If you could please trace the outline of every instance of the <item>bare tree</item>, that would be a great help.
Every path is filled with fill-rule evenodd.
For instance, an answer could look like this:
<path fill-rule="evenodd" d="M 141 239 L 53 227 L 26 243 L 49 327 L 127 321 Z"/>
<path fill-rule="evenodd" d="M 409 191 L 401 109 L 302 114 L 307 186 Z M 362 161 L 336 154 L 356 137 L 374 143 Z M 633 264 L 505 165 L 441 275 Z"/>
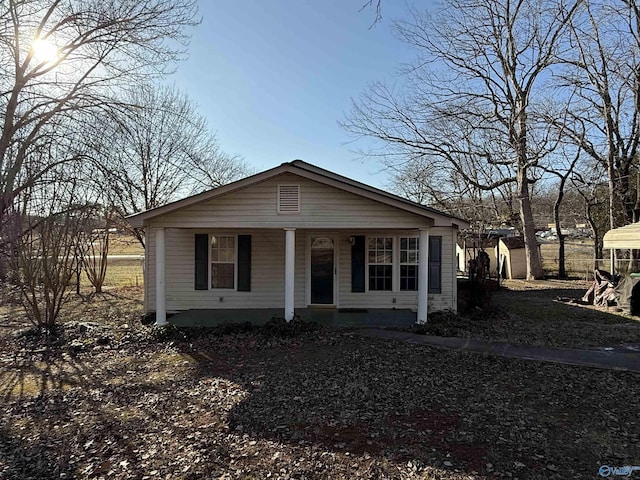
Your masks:
<path fill-rule="evenodd" d="M 217 143 L 214 143 L 211 153 L 208 157 L 192 161 L 189 173 L 191 177 L 191 193 L 196 194 L 210 189 L 219 187 L 254 173 L 254 169 L 247 165 L 243 157 L 236 155 L 230 155 L 221 151 Z"/>
<path fill-rule="evenodd" d="M 555 122 L 575 144 L 605 169 L 609 188 L 609 227 L 614 228 L 632 222 L 637 198 L 632 174 L 638 159 L 638 149 L 640 145 L 640 105 L 637 100 L 640 93 L 640 11 L 635 0 L 612 2 L 585 0 L 583 11 L 571 21 L 570 40 L 573 48 L 565 53 L 566 70 L 558 76 L 562 83 L 571 90 L 571 101 L 567 115 Z"/>
<path fill-rule="evenodd" d="M 89 114 L 107 111 L 122 105 L 119 95 L 121 87 L 154 77 L 167 71 L 183 54 L 187 40 L 185 28 L 196 23 L 196 0 L 7 0 L 0 3 L 0 123 L 2 127 L 0 138 L 0 221 L 20 194 L 47 176 L 49 171 L 70 159 L 65 157 L 47 158 L 34 154 L 41 144 L 50 141 L 51 135 L 60 141 L 71 131 L 80 132 Z M 41 163 L 30 163 L 37 158 Z"/>
<path fill-rule="evenodd" d="M 608 203 L 609 197 L 607 183 L 602 181 L 606 176 L 601 165 L 597 164 L 589 170 L 574 172 L 571 178 L 571 182 L 574 187 L 574 191 L 578 194 L 583 201 L 584 211 L 584 218 L 589 225 L 592 232 L 592 236 L 594 243 L 594 259 L 596 259 L 594 268 L 599 268 L 597 260 L 603 258 L 603 237 L 605 232 L 609 229 L 610 219 L 608 212 Z"/>
<path fill-rule="evenodd" d="M 184 94 L 171 87 L 148 84 L 129 90 L 126 99 L 132 110 L 115 117 L 102 117 L 90 126 L 94 130 L 86 135 L 91 138 L 89 154 L 102 172 L 102 188 L 109 191 L 111 200 L 122 216 L 154 208 L 187 195 L 220 186 L 245 175 L 249 170 L 241 158 L 227 155 L 223 152 L 203 116 L 198 113 L 196 105 Z M 144 246 L 144 234 L 142 230 L 133 230 L 140 243 Z"/>
<path fill-rule="evenodd" d="M 484 168 L 469 171 L 469 175 L 473 175 L 475 182 L 469 182 L 455 171 L 432 161 L 427 157 L 419 157 L 399 164 L 389 163 L 388 167 L 392 173 L 391 187 L 406 197 L 418 203 L 431 205 L 441 210 L 464 218 L 470 221 L 473 229 L 482 232 L 488 227 L 504 225 L 519 227 L 519 216 L 514 208 L 516 204 L 513 183 L 503 184 L 489 191 L 475 187 L 479 184 L 486 184 L 498 181 L 502 176 L 501 172 L 489 165 Z"/>
<path fill-rule="evenodd" d="M 371 8 L 375 10 L 375 17 L 372 26 L 373 26 L 382 20 L 382 0 L 368 0 L 361 6 L 360 11 L 362 11 L 368 8 Z"/>
<path fill-rule="evenodd" d="M 560 161 L 554 162 L 553 167 L 545 167 L 546 171 L 557 178 L 558 182 L 555 186 L 556 193 L 553 208 L 553 218 L 556 230 L 556 234 L 558 239 L 558 278 L 567 278 L 565 262 L 565 236 L 562 229 L 561 212 L 561 208 L 565 195 L 565 190 L 573 174 L 580 159 L 581 150 L 577 149 L 570 158 L 566 148 L 559 152 Z"/>
<path fill-rule="evenodd" d="M 411 20 L 396 23 L 396 33 L 406 43 L 416 48 L 419 57 L 406 71 L 404 88 L 401 93 L 377 83 L 354 105 L 351 113 L 342 124 L 349 131 L 357 135 L 376 138 L 382 142 L 386 160 L 404 161 L 408 158 L 424 157 L 429 161 L 446 165 L 474 187 L 488 191 L 509 183 L 516 183 L 520 217 L 525 240 L 528 278 L 542 278 L 544 274 L 537 246 L 530 196 L 531 185 L 538 179 L 536 171 L 543 159 L 555 145 L 548 128 L 536 115 L 536 105 L 548 101 L 539 86 L 563 47 L 562 41 L 569 21 L 578 7 L 579 0 L 547 0 L 536 2 L 521 0 L 448 0 L 435 19 L 425 12 L 413 10 Z M 503 177 L 486 183 L 477 183 L 472 171 L 489 167 L 503 171 Z"/>
<path fill-rule="evenodd" d="M 82 268 L 94 290 L 94 294 L 101 294 L 106 277 L 108 265 L 108 259 L 111 235 L 111 231 L 117 212 L 112 208 L 108 206 L 95 205 L 95 215 L 91 222 L 87 222 L 85 231 L 81 232 L 80 237 L 81 244 L 79 249 Z"/>
<path fill-rule="evenodd" d="M 22 203 L 18 206 L 14 201 L 12 208 L 10 237 L 6 241 L 11 247 L 9 256 L 12 269 L 12 279 L 18 288 L 25 312 L 34 325 L 52 332 L 56 326 L 61 309 L 68 297 L 68 290 L 78 266 L 79 259 L 77 255 L 79 238 L 91 211 L 76 196 L 77 180 L 68 176 L 63 168 L 49 170 L 47 185 L 43 188 L 30 188 L 21 194 Z"/>

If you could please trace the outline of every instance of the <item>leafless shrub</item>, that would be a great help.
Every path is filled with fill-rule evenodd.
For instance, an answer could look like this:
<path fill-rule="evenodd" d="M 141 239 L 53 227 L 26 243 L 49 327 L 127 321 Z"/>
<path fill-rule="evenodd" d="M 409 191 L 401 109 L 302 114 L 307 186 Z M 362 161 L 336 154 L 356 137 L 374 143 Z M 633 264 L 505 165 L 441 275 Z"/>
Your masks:
<path fill-rule="evenodd" d="M 68 296 L 68 289 L 77 267 L 78 259 L 75 254 L 78 237 L 84 218 L 73 209 L 41 218 L 33 218 L 23 215 L 22 221 L 30 224 L 15 240 L 12 258 L 12 267 L 19 291 L 22 304 L 28 317 L 34 325 L 50 331 L 55 327 L 62 307 Z"/>
<path fill-rule="evenodd" d="M 86 230 L 82 236 L 82 244 L 78 250 L 81 254 L 82 268 L 94 290 L 96 294 L 102 293 L 102 288 L 104 284 L 107 272 L 110 241 L 110 232 L 111 228 L 114 224 L 116 214 L 113 209 L 105 208 L 100 208 L 100 223 L 93 223 Z"/>
<path fill-rule="evenodd" d="M 74 178 L 74 171 L 60 167 L 47 177 L 46 181 L 23 191 L 19 198 L 21 202 L 14 202 L 10 223 L 4 220 L 9 228 L 4 242 L 10 271 L 10 281 L 19 292 L 20 301 L 29 320 L 36 326 L 50 332 L 54 330 L 62 307 L 68 297 L 68 291 L 80 261 L 80 234 L 85 228 L 94 208 L 79 201 L 81 190 L 79 176 Z"/>

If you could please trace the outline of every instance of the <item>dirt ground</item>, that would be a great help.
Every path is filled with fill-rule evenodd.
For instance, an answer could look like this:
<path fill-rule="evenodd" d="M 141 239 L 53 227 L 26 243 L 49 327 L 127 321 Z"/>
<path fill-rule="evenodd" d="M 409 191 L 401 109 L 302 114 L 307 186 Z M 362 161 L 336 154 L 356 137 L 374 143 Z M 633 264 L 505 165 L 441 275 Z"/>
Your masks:
<path fill-rule="evenodd" d="M 248 331 L 201 335 L 142 327 L 137 320 L 141 310 L 140 289 L 118 289 L 87 302 L 73 302 L 65 311 L 65 327 L 57 338 L 44 338 L 19 329 L 25 324 L 16 307 L 0 306 L 0 399 L 0 479 L 124 478 L 278 478 L 282 479 L 349 478 L 445 479 L 496 478 L 597 478 L 599 466 L 640 465 L 640 376 L 635 374 L 484 356 L 359 337 L 354 331 L 319 328 L 300 333 Z M 551 297 L 579 289 L 557 283 L 549 290 L 514 284 L 495 295 L 500 319 L 508 305 L 522 308 L 499 322 L 484 310 L 485 323 L 499 323 L 491 335 L 514 339 L 531 336 L 534 342 L 570 342 L 571 330 L 580 343 L 595 342 L 605 331 L 612 342 L 626 339 L 616 329 L 635 320 L 603 311 L 558 303 Z M 561 312 L 555 319 L 542 320 L 547 312 Z M 520 323 L 518 332 L 507 333 Z"/>

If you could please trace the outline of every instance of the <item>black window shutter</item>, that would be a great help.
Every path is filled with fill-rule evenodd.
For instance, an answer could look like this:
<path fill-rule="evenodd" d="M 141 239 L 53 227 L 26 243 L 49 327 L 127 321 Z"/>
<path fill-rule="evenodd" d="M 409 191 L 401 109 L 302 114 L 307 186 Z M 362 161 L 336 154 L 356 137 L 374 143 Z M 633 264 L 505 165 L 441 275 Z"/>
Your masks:
<path fill-rule="evenodd" d="M 365 292 L 365 236 L 355 236 L 351 249 L 351 277 L 352 275 L 351 283 L 352 285 L 351 292 Z"/>
<path fill-rule="evenodd" d="M 251 291 L 251 235 L 238 235 L 238 274 L 237 291 Z"/>
<path fill-rule="evenodd" d="M 442 236 L 429 236 L 429 254 L 428 277 L 428 293 L 441 293 L 441 256 Z"/>
<path fill-rule="evenodd" d="M 208 290 L 209 285 L 208 272 L 209 271 L 208 264 L 209 241 L 208 234 L 195 234 L 195 266 L 194 270 L 195 274 L 195 290 Z"/>

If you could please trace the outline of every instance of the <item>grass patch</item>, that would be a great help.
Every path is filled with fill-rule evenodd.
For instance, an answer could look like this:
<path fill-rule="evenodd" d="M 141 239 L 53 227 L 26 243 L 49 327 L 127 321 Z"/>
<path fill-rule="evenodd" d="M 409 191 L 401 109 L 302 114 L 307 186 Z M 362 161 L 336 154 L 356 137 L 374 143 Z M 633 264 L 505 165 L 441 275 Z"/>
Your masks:
<path fill-rule="evenodd" d="M 72 362 L 61 361 L 23 360 L 16 365 L 0 369 L 0 396 L 6 400 L 13 400 L 37 397 L 52 391 L 68 391 L 86 382 L 86 372 L 79 368 Z"/>
<path fill-rule="evenodd" d="M 527 300 L 523 301 L 523 294 L 514 293 L 510 294 L 500 294 L 497 299 L 502 309 L 524 321 L 534 324 L 555 323 L 563 321 L 573 321 L 587 323 L 597 323 L 605 325 L 626 323 L 629 318 L 604 311 L 593 310 L 564 303 L 548 296 L 527 295 Z"/>
<path fill-rule="evenodd" d="M 104 285 L 105 289 L 124 287 L 144 287 L 143 260 L 135 259 L 110 259 L 107 268 Z M 83 272 L 81 276 L 81 289 L 90 289 L 91 285 L 87 278 L 86 274 Z"/>
<path fill-rule="evenodd" d="M 149 355 L 135 356 L 131 355 L 119 357 L 116 365 L 110 362 L 105 366 L 94 365 L 89 367 L 92 359 L 65 354 L 54 358 L 41 359 L 43 354 L 37 353 L 23 358 L 16 363 L 0 365 L 0 397 L 6 400 L 15 400 L 35 398 L 51 392 L 67 392 L 74 388 L 95 388 L 101 385 L 122 386 L 163 384 L 187 376 L 197 363 L 192 356 L 177 352 L 155 352 Z M 142 378 L 138 375 L 143 371 L 147 373 Z"/>
<path fill-rule="evenodd" d="M 134 236 L 125 234 L 116 234 L 110 236 L 109 253 L 111 255 L 144 255 L 144 249 L 137 239 Z"/>
<path fill-rule="evenodd" d="M 107 270 L 105 281 L 105 287 L 141 287 L 144 285 L 143 266 L 142 261 L 138 260 L 129 260 L 127 261 L 110 261 Z M 89 286 L 88 281 L 86 281 L 86 286 Z"/>
<path fill-rule="evenodd" d="M 73 384 L 68 382 L 60 381 L 50 378 L 42 378 L 33 373 L 21 374 L 14 372 L 3 372 L 0 376 L 0 381 L 5 387 L 0 390 L 0 395 L 6 399 L 13 400 L 37 397 L 51 391 L 67 391 L 71 389 Z"/>
<path fill-rule="evenodd" d="M 594 265 L 594 253 L 593 240 L 589 239 L 569 239 L 565 241 L 565 268 L 566 272 L 569 277 L 588 281 L 593 278 Z M 558 252 L 559 245 L 558 242 L 547 242 L 540 244 L 542 258 L 543 268 L 548 275 L 557 277 L 559 269 Z M 599 267 L 609 271 L 608 260 L 606 259 L 605 265 L 600 264 Z M 607 259 L 608 259 L 609 253 L 606 249 L 603 253 Z"/>

